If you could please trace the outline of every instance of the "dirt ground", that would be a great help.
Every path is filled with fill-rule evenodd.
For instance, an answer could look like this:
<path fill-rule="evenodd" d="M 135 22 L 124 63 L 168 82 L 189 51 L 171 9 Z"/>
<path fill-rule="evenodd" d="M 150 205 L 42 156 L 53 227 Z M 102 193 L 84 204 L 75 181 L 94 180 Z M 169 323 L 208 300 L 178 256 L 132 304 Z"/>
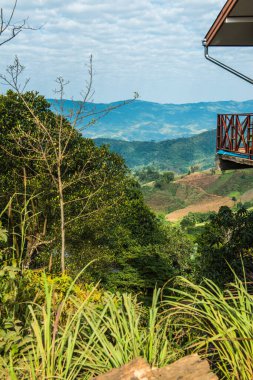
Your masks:
<path fill-rule="evenodd" d="M 218 179 L 219 175 L 213 175 L 205 173 L 194 173 L 184 177 L 181 179 L 177 180 L 177 182 L 181 183 L 185 183 L 192 186 L 197 187 L 202 187 L 200 188 L 205 189 L 207 188 Z"/>
<path fill-rule="evenodd" d="M 214 211 L 218 212 L 220 207 L 223 206 L 227 206 L 231 207 L 235 204 L 234 203 L 231 199 L 227 197 L 223 197 L 215 196 L 210 195 L 210 199 L 206 199 L 205 202 L 200 202 L 196 204 L 193 204 L 183 209 L 180 209 L 168 214 L 165 218 L 167 221 L 174 222 L 182 218 L 187 215 L 188 215 L 189 212 L 199 212 L 206 213 L 204 212 Z"/>
<path fill-rule="evenodd" d="M 205 189 L 207 189 L 210 185 L 216 181 L 219 176 L 217 175 L 212 175 L 204 173 L 193 173 L 193 174 L 186 176 L 183 178 L 178 180 L 177 182 L 186 184 L 194 188 L 199 190 L 202 195 L 206 194 L 202 199 L 197 202 L 190 205 L 185 208 L 177 210 L 166 215 L 165 219 L 168 221 L 174 222 L 181 219 L 185 216 L 190 212 L 200 212 L 204 213 L 206 212 L 213 211 L 217 212 L 221 206 L 227 206 L 231 207 L 235 204 L 229 197 L 225 197 L 206 193 Z M 252 189 L 251 200 L 253 191 Z M 250 199 L 250 194 L 248 196 Z"/>

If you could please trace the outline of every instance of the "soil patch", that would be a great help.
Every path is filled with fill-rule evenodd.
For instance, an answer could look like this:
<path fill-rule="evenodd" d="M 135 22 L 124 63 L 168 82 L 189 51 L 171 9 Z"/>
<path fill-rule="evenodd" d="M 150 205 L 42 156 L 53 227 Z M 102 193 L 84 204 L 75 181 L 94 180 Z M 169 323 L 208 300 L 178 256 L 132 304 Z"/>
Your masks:
<path fill-rule="evenodd" d="M 179 183 L 185 183 L 191 186 L 195 187 L 199 187 L 203 189 L 207 189 L 209 186 L 215 182 L 216 182 L 220 175 L 215 175 L 204 173 L 195 173 L 188 175 L 176 181 Z"/>
<path fill-rule="evenodd" d="M 203 213 L 207 212 L 212 211 L 218 212 L 221 206 L 226 206 L 231 207 L 235 204 L 234 203 L 230 198 L 226 197 L 214 196 L 210 195 L 208 199 L 207 197 L 204 202 L 202 201 L 198 203 L 190 205 L 188 207 L 181 209 L 177 210 L 166 215 L 165 219 L 168 221 L 173 222 L 183 218 L 184 216 L 188 215 L 189 212 L 199 212 Z"/>

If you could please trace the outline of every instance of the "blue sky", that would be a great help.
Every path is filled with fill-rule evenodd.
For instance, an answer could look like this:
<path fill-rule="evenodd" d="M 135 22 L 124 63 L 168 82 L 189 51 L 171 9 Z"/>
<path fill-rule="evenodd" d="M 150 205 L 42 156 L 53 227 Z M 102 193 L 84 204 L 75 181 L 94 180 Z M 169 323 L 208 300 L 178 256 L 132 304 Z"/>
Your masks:
<path fill-rule="evenodd" d="M 109 102 L 130 98 L 136 90 L 144 100 L 166 103 L 178 103 L 223 100 L 241 100 L 253 98 L 253 90 L 252 86 L 224 72 L 204 59 L 201 41 L 226 0 L 70 0 L 19 0 L 15 19 L 19 20 L 29 16 L 29 21 L 32 26 L 44 25 L 40 30 L 23 32 L 16 39 L 0 48 L 0 71 L 4 72 L 7 65 L 11 63 L 16 54 L 26 68 L 26 75 L 31 78 L 30 88 L 38 90 L 47 97 L 54 97 L 55 77 L 61 76 L 70 81 L 66 94 L 68 98 L 78 99 L 85 84 L 87 65 L 90 53 L 94 58 L 94 76 L 95 102 Z M 225 49 L 217 48 L 212 52 L 217 57 L 243 71 L 247 74 L 253 76 L 252 58 L 252 49 L 241 49 L 237 58 L 238 49 Z M 13 0 L 0 0 L 0 6 L 8 13 Z"/>

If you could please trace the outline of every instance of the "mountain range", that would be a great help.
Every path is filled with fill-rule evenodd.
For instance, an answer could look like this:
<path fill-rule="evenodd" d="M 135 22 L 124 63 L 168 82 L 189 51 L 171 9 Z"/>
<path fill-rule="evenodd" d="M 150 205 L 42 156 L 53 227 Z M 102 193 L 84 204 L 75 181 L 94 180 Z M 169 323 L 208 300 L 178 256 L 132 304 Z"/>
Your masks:
<path fill-rule="evenodd" d="M 83 132 L 84 136 L 92 138 L 105 138 L 122 140 L 127 141 L 161 141 L 193 136 L 216 128 L 216 123 L 217 113 L 251 113 L 253 110 L 253 100 L 238 102 L 233 101 L 207 102 L 183 104 L 162 104 L 137 100 L 121 107 L 122 102 L 106 104 L 98 103 L 85 103 L 84 117 L 79 124 Z M 75 113 L 80 105 L 79 101 L 65 100 L 63 103 L 64 114 L 68 115 L 71 110 Z M 60 105 L 56 100 L 48 99 L 51 104 L 52 109 L 59 109 Z M 87 128 L 85 128 L 92 120 L 97 122 Z M 109 108 L 116 108 L 110 112 L 106 113 Z"/>

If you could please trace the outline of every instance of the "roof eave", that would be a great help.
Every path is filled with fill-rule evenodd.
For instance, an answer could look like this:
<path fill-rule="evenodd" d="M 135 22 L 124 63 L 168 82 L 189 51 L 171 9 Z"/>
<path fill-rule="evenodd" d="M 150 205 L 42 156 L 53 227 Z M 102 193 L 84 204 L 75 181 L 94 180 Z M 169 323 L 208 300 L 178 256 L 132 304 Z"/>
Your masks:
<path fill-rule="evenodd" d="M 210 29 L 207 34 L 205 38 L 205 45 L 207 46 L 211 45 L 212 42 L 217 33 L 220 29 L 223 24 L 238 1 L 239 0 L 227 0 L 226 4 L 225 4 L 215 21 Z"/>

